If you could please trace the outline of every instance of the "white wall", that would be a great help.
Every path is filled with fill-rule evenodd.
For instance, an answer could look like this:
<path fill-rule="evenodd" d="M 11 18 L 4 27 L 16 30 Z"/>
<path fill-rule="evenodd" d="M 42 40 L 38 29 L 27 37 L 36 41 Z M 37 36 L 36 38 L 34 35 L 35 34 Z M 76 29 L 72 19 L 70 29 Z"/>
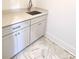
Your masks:
<path fill-rule="evenodd" d="M 44 8 L 48 10 L 48 16 L 47 31 L 47 36 L 49 36 L 49 38 L 53 41 L 54 41 L 59 45 L 63 47 L 65 47 L 65 49 L 68 49 L 72 54 L 72 51 L 75 55 L 75 39 L 76 41 L 75 36 L 75 0 L 31 0 L 33 1 L 33 5 L 39 7 Z M 3 10 L 10 9 L 22 8 L 26 8 L 28 3 L 28 0 L 3 0 L 3 6 L 2 4 L 3 9 L 2 7 Z M 53 39 L 54 38 L 56 39 Z"/>
<path fill-rule="evenodd" d="M 75 51 L 76 45 L 75 47 L 76 43 L 76 35 L 75 37 L 76 33 L 75 30 L 76 32 L 75 25 L 76 25 L 75 22 L 76 21 L 75 18 L 75 0 L 37 0 L 37 6 L 43 8 L 47 9 L 48 11 L 48 17 L 47 32 L 47 36 L 51 37 L 50 40 L 52 37 L 52 41 L 55 41 L 57 44 L 66 49 L 71 53 L 75 55 Z"/>
<path fill-rule="evenodd" d="M 28 4 L 28 1 L 30 0 L 2 0 L 2 8 L 3 10 L 12 9 L 23 8 L 27 8 Z M 32 0 L 33 4 L 34 7 L 35 5 L 35 0 Z"/>

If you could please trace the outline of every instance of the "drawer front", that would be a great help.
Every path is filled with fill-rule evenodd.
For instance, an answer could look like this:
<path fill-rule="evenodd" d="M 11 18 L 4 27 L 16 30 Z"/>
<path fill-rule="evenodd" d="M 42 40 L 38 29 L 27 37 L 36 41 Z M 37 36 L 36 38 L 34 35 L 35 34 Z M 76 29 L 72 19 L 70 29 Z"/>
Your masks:
<path fill-rule="evenodd" d="M 2 35 L 4 36 L 10 33 L 12 33 L 16 31 L 21 29 L 30 25 L 30 21 L 23 21 L 25 22 L 18 23 L 4 28 L 2 28 Z"/>
<path fill-rule="evenodd" d="M 38 17 L 31 20 L 31 25 L 36 23 L 47 19 L 47 15 L 43 15 L 43 16 Z"/>

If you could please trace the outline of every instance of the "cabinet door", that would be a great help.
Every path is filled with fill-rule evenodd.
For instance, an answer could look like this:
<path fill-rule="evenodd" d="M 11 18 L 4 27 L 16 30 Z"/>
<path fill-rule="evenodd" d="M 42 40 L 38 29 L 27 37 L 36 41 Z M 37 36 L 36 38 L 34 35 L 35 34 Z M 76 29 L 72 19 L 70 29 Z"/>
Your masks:
<path fill-rule="evenodd" d="M 29 27 L 25 28 L 17 32 L 18 36 L 17 34 L 18 42 L 18 44 L 17 42 L 18 46 L 18 52 L 19 52 L 25 48 L 29 43 Z"/>
<path fill-rule="evenodd" d="M 16 54 L 26 47 L 28 44 L 29 46 L 29 27 L 27 28 L 25 28 L 17 32 L 12 34 L 5 37 L 3 37 L 3 44 L 2 42 L 3 47 L 2 45 L 3 51 L 3 59 L 9 59 Z"/>
<path fill-rule="evenodd" d="M 14 55 L 17 53 L 17 44 L 16 33 L 9 35 L 5 37 L 3 37 L 2 42 L 2 50 L 3 52 L 2 53 L 3 59 L 9 59 Z"/>
<path fill-rule="evenodd" d="M 31 38 L 30 43 L 34 42 L 36 40 L 40 37 L 44 35 L 45 33 L 46 25 L 46 21 L 43 21 L 39 22 L 31 26 Z"/>

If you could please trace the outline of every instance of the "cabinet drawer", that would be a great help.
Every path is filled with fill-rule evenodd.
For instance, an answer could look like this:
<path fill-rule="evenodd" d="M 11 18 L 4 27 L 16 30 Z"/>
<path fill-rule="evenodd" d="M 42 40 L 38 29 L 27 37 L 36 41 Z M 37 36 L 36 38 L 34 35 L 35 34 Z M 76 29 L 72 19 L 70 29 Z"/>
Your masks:
<path fill-rule="evenodd" d="M 31 25 L 40 21 L 46 20 L 47 19 L 47 15 L 42 15 L 44 16 L 40 16 L 31 20 Z"/>
<path fill-rule="evenodd" d="M 3 36 L 8 34 L 11 33 L 15 32 L 16 31 L 21 29 L 30 25 L 30 21 L 26 21 L 12 25 L 2 28 L 2 34 Z"/>

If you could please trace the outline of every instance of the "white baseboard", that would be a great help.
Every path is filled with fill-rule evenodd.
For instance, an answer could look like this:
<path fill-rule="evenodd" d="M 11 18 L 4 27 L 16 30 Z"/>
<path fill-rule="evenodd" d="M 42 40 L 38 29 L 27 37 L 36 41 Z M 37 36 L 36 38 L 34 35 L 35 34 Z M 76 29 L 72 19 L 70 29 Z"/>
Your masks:
<path fill-rule="evenodd" d="M 50 36 L 52 35 L 48 33 L 47 32 L 45 36 L 50 40 L 58 45 L 63 48 L 71 54 L 75 56 L 76 56 L 76 49 L 74 48 L 70 45 L 66 43 L 60 39 L 54 36 L 55 35 Z"/>

